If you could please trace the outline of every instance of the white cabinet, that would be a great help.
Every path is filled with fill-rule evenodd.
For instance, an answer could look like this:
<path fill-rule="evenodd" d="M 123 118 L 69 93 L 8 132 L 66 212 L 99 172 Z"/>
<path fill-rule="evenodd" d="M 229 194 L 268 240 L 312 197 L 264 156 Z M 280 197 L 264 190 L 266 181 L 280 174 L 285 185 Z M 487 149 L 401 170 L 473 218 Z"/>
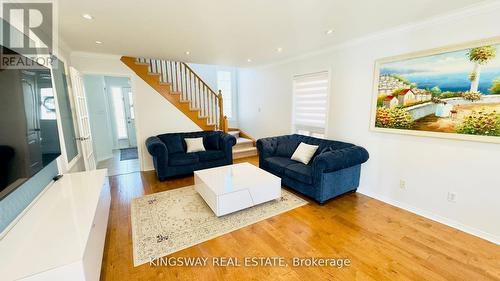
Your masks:
<path fill-rule="evenodd" d="M 63 280 L 99 280 L 105 238 L 110 204 L 110 193 L 106 170 L 96 170 L 87 172 L 67 174 L 46 189 L 38 199 L 10 231 L 0 241 L 0 279 L 5 280 L 48 280 L 52 281 Z"/>

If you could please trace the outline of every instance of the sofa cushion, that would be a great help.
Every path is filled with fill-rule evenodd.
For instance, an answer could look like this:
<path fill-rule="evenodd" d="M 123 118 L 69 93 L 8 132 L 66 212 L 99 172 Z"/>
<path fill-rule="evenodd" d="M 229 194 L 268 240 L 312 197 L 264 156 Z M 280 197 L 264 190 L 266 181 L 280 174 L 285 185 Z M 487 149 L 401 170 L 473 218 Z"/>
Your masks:
<path fill-rule="evenodd" d="M 223 151 L 217 150 L 210 150 L 206 151 L 200 152 L 195 153 L 198 155 L 200 162 L 207 162 L 225 158 L 225 155 Z"/>
<path fill-rule="evenodd" d="M 279 139 L 277 144 L 276 153 L 275 151 L 276 156 L 278 156 L 290 158 L 299 145 L 300 141 L 290 138 L 286 138 L 288 139 Z"/>
<path fill-rule="evenodd" d="M 286 157 L 269 157 L 265 159 L 265 160 L 268 166 L 273 170 L 278 173 L 283 174 L 286 167 L 290 165 L 298 163 L 298 162 Z"/>
<path fill-rule="evenodd" d="M 162 142 L 164 142 L 167 147 L 168 153 L 170 154 L 183 152 L 185 151 L 183 145 L 181 137 L 178 135 L 159 135 L 158 137 L 160 138 Z"/>
<path fill-rule="evenodd" d="M 296 164 L 288 165 L 285 170 L 285 176 L 286 176 L 295 180 L 308 184 L 312 184 L 313 180 L 312 179 L 312 168 L 310 165 L 306 165 L 302 163 L 298 163 Z"/>
<path fill-rule="evenodd" d="M 169 165 L 172 166 L 179 166 L 190 165 L 195 164 L 199 162 L 199 157 L 197 153 L 177 153 L 173 154 L 169 154 L 168 158 L 169 160 Z"/>
<path fill-rule="evenodd" d="M 220 149 L 219 144 L 220 137 L 219 134 L 215 133 L 211 133 L 213 134 L 209 134 L 203 137 L 203 142 L 206 149 L 207 150 L 218 150 Z"/>

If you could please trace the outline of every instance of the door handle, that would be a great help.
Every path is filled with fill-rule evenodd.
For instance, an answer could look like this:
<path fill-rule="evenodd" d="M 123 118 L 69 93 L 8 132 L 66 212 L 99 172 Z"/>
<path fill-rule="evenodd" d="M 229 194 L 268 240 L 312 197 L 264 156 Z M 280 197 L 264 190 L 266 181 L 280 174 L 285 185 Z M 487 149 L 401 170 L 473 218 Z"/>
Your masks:
<path fill-rule="evenodd" d="M 89 140 L 89 137 L 79 137 L 75 138 L 75 140 L 82 141 Z"/>

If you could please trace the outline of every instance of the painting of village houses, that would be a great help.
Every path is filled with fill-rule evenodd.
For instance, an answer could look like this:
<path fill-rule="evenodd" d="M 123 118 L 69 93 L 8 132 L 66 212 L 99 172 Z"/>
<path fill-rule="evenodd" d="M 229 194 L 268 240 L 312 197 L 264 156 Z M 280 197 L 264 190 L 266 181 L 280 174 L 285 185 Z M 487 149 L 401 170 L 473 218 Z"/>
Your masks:
<path fill-rule="evenodd" d="M 412 131 L 444 133 L 448 134 L 473 135 L 500 137 L 500 43 L 475 47 L 394 61 L 379 62 L 377 67 L 376 106 L 373 126 L 377 128 L 400 129 L 398 132 Z"/>

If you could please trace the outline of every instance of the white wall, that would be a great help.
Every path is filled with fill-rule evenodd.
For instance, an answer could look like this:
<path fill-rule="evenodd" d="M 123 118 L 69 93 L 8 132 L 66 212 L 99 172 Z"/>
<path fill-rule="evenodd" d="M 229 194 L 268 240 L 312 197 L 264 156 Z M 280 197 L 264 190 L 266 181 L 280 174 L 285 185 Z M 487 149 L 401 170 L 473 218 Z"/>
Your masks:
<path fill-rule="evenodd" d="M 168 101 L 162 97 L 146 83 L 121 62 L 119 56 L 95 54 L 74 52 L 71 56 L 72 65 L 77 69 L 84 74 L 97 74 L 111 76 L 125 76 L 131 78 L 131 85 L 134 101 L 136 113 L 136 129 L 139 154 L 141 162 L 141 170 L 145 171 L 153 169 L 152 159 L 145 147 L 145 142 L 148 137 L 164 133 L 177 132 L 200 131 L 199 127 Z"/>
<path fill-rule="evenodd" d="M 370 153 L 370 159 L 363 167 L 359 191 L 368 195 L 450 225 L 500 244 L 500 179 L 498 175 L 500 154 L 500 145 L 494 144 L 377 133 L 369 131 L 375 59 L 492 37 L 500 35 L 499 6 L 498 2 L 489 6 L 480 7 L 381 33 L 326 50 L 277 64 L 258 68 L 239 70 L 239 123 L 241 128 L 257 138 L 291 133 L 292 75 L 331 70 L 330 114 L 327 134 L 330 139 L 348 141 L 365 147 Z M 447 192 L 456 192 L 456 203 L 447 202 Z M 399 189 L 399 183 L 402 178 L 406 181 L 407 189 Z"/>

